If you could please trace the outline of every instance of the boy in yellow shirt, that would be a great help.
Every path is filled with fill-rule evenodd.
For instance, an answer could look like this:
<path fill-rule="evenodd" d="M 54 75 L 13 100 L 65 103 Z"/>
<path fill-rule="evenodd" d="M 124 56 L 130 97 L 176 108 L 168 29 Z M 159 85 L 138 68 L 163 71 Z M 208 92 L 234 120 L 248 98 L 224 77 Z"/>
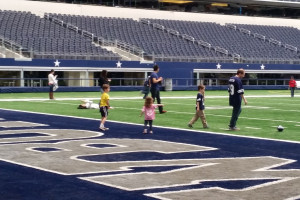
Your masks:
<path fill-rule="evenodd" d="M 108 128 L 107 128 L 104 126 L 105 122 L 107 119 L 108 114 L 108 110 L 110 107 L 109 101 L 109 97 L 108 93 L 110 90 L 110 86 L 106 84 L 105 84 L 102 86 L 103 92 L 101 96 L 100 105 L 101 120 L 99 129 L 103 131 L 108 130 L 110 129 Z"/>

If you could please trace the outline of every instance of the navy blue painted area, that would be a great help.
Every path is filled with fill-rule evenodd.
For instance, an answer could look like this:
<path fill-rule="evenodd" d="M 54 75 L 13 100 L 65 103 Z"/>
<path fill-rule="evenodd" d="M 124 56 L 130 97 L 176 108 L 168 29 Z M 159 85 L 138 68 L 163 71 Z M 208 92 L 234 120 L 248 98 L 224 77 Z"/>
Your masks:
<path fill-rule="evenodd" d="M 73 176 L 65 176 L 46 172 L 21 166 L 0 161 L 0 199 L 11 200 L 83 200 L 119 200 L 120 198 L 125 200 L 132 199 L 144 199 L 142 200 L 153 199 L 145 196 L 140 192 L 136 192 L 132 193 L 125 191 L 96 184 L 81 180 Z"/>
<path fill-rule="evenodd" d="M 44 152 L 50 152 L 61 151 L 61 150 L 57 148 L 53 148 L 43 147 L 45 148 L 41 147 L 39 148 L 34 148 L 32 149 L 37 151 Z"/>
<path fill-rule="evenodd" d="M 206 63 L 184 62 L 157 62 L 161 69 L 161 73 L 165 74 L 167 72 L 163 69 L 170 69 L 175 68 L 179 70 L 173 73 L 179 75 L 171 78 L 181 78 L 180 74 L 182 69 L 194 68 L 199 69 L 217 69 L 216 65 L 219 64 L 217 63 Z M 57 68 L 62 67 L 87 67 L 110 68 L 117 68 L 117 61 L 87 60 L 57 60 L 60 62 L 59 67 L 55 67 Z M 12 58 L 0 58 L 0 66 L 29 67 L 36 67 L 40 68 L 47 67 L 51 67 L 55 68 L 54 66 L 55 59 L 33 59 L 30 61 L 17 61 Z M 237 69 L 242 68 L 254 70 L 261 70 L 261 64 L 256 64 L 236 63 L 219 63 L 221 65 L 221 69 Z M 290 70 L 300 70 L 300 65 L 288 64 L 264 64 L 266 70 L 283 70 L 281 69 Z M 142 63 L 139 61 L 121 61 L 121 68 L 152 68 L 153 64 Z"/>
<path fill-rule="evenodd" d="M 21 138 L 26 137 L 34 137 L 49 136 L 44 134 L 38 133 L 14 133 L 16 134 L 1 135 L 0 134 L 0 139 L 9 138 L 18 138 L 23 137 Z"/>
<path fill-rule="evenodd" d="M 147 139 L 146 142 L 150 139 L 190 144 L 199 145 L 209 147 L 217 148 L 218 150 L 195 152 L 164 154 L 156 152 L 143 152 L 121 153 L 112 155 L 100 156 L 82 156 L 81 159 L 85 159 L 91 161 L 114 161 L 135 160 L 140 161 L 149 159 L 153 160 L 170 159 L 221 158 L 244 157 L 271 156 L 295 160 L 298 161 L 287 165 L 278 167 L 278 169 L 300 169 L 300 144 L 287 142 L 221 135 L 188 131 L 159 128 L 154 126 L 154 134 L 142 134 L 143 126 L 116 123 L 108 121 L 105 125 L 111 129 L 105 132 L 105 135 L 98 137 L 103 139 L 116 138 Z M 0 164 L 0 196 L 4 199 L 75 199 L 120 199 L 121 196 L 123 200 L 136 199 L 143 200 L 152 198 L 144 196 L 143 193 L 166 191 L 166 189 L 155 189 L 132 191 L 127 191 L 85 181 L 81 180 L 76 176 L 67 176 L 46 172 L 1 161 Z M 70 117 L 56 116 L 0 110 L 0 117 L 10 121 L 23 121 L 46 124 L 50 124 L 44 129 L 78 129 L 83 130 L 98 131 L 99 124 L 99 120 L 79 119 Z M 240 189 L 275 180 L 238 180 L 234 181 L 219 181 L 203 182 L 201 184 L 168 188 L 168 191 L 181 189 L 185 189 L 219 187 L 230 189 Z M 153 166 L 149 167 L 140 167 L 132 168 L 133 172 L 158 172 L 192 166 Z M 93 138 L 91 142 L 95 147 L 104 148 L 109 146 L 93 144 Z M 0 128 L 0 131 L 7 130 L 17 130 L 17 128 Z M 100 173 L 97 175 L 104 175 L 108 173 Z M 129 173 L 124 171 L 118 173 Z"/>

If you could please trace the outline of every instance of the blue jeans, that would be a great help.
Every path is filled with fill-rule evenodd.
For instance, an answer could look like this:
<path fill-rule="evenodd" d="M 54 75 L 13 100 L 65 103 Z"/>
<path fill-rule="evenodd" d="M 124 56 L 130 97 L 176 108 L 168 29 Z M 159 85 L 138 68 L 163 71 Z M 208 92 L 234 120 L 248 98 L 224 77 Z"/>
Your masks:
<path fill-rule="evenodd" d="M 50 84 L 49 87 L 49 92 L 53 92 L 53 90 L 54 84 Z"/>
<path fill-rule="evenodd" d="M 236 127 L 236 123 L 240 114 L 242 110 L 241 105 L 237 106 L 233 106 L 232 115 L 230 122 L 229 127 L 232 128 Z"/>
<path fill-rule="evenodd" d="M 295 97 L 294 96 L 295 87 L 290 87 L 291 93 L 291 97 Z"/>

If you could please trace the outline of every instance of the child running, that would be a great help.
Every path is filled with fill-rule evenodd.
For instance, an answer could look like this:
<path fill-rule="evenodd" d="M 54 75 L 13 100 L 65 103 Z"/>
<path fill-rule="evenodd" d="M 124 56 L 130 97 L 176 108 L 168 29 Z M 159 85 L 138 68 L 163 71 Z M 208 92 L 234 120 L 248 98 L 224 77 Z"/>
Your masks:
<path fill-rule="evenodd" d="M 191 120 L 188 125 L 188 127 L 193 128 L 193 126 L 192 126 L 199 118 L 200 116 L 203 126 L 203 128 L 209 128 L 207 124 L 207 123 L 204 111 L 205 108 L 204 103 L 205 98 L 204 96 L 205 90 L 205 86 L 203 85 L 199 85 L 198 88 L 198 92 L 196 102 L 196 112 L 194 116 Z"/>
<path fill-rule="evenodd" d="M 107 129 L 104 125 L 107 119 L 108 115 L 108 110 L 110 107 L 109 101 L 109 97 L 108 93 L 110 90 L 110 86 L 106 84 L 105 84 L 102 86 L 103 92 L 101 96 L 100 105 L 101 120 L 99 129 L 103 131 L 108 130 L 110 129 L 108 127 Z"/>
<path fill-rule="evenodd" d="M 159 106 L 163 106 L 163 104 L 153 104 L 153 98 L 151 97 L 146 97 L 145 99 L 145 103 L 142 109 L 140 116 L 143 116 L 141 115 L 145 114 L 144 126 L 144 130 L 143 133 L 146 134 L 147 132 L 147 126 L 149 123 L 149 133 L 152 134 L 153 134 L 152 127 L 153 121 L 155 118 L 155 109 Z"/>

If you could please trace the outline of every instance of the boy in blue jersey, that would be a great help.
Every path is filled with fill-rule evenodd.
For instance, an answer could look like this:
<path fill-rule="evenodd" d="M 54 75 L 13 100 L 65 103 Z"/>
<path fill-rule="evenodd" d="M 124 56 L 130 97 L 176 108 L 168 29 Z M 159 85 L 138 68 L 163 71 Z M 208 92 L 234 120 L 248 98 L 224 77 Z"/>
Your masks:
<path fill-rule="evenodd" d="M 205 90 L 205 86 L 203 85 L 199 85 L 198 88 L 198 92 L 196 102 L 196 112 L 194 116 L 191 120 L 188 125 L 188 127 L 192 128 L 192 126 L 200 117 L 203 125 L 203 128 L 208 128 L 208 127 L 204 111 L 205 107 L 204 102 L 205 98 L 204 96 Z"/>
<path fill-rule="evenodd" d="M 229 105 L 233 107 L 232 114 L 232 115 L 229 126 L 229 130 L 236 131 L 240 130 L 240 129 L 236 127 L 236 123 L 240 114 L 242 110 L 241 108 L 242 98 L 244 101 L 245 105 L 247 105 L 247 101 L 245 97 L 244 96 L 244 91 L 241 79 L 244 77 L 245 77 L 245 70 L 243 69 L 239 69 L 237 72 L 237 74 L 229 79 L 229 85 L 228 89 L 229 95 Z"/>
<path fill-rule="evenodd" d="M 161 104 L 160 93 L 159 84 L 163 79 L 162 77 L 158 77 L 157 73 L 159 72 L 159 67 L 158 65 L 154 65 L 153 68 L 153 72 L 151 73 L 150 80 L 150 89 L 153 100 L 153 101 L 157 100 L 157 104 Z M 163 110 L 163 106 L 160 106 L 159 109 L 159 113 L 162 114 L 166 113 L 168 111 Z"/>

